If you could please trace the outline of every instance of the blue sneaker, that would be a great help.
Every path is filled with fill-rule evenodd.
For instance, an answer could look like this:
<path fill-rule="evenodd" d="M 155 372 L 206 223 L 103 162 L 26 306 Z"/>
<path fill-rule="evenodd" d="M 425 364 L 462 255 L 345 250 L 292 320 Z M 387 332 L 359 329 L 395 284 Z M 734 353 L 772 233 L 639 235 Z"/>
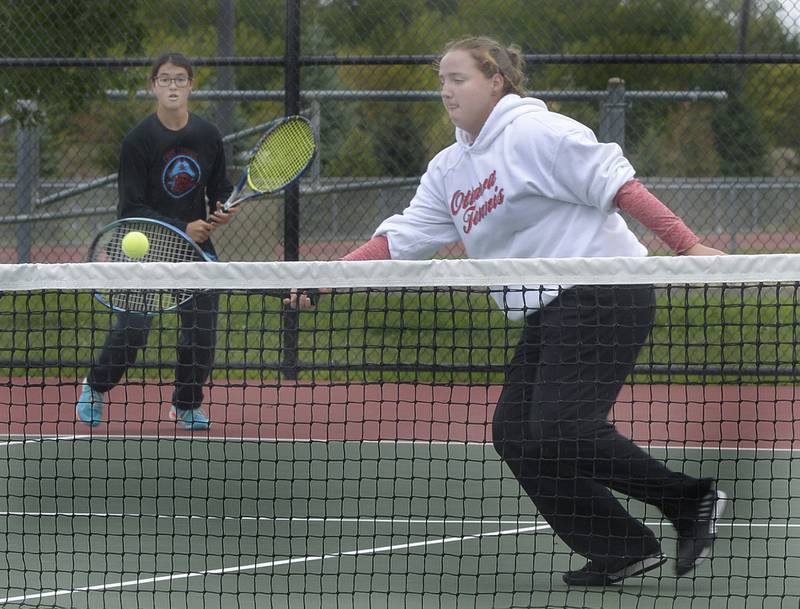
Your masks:
<path fill-rule="evenodd" d="M 169 414 L 170 418 L 176 420 L 176 422 L 186 429 L 193 430 L 207 430 L 210 426 L 210 422 L 206 414 L 200 408 L 194 409 L 178 409 L 173 405 L 170 410 Z"/>
<path fill-rule="evenodd" d="M 80 421 L 92 427 L 96 427 L 102 420 L 105 406 L 103 393 L 95 390 L 90 387 L 86 379 L 83 380 L 81 393 L 76 404 L 76 415 Z"/>

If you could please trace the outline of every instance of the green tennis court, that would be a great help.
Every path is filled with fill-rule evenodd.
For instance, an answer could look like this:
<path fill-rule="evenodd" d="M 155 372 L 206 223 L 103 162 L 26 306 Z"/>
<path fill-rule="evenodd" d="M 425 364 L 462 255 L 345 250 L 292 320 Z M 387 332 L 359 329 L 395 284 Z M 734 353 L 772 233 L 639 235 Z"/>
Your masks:
<path fill-rule="evenodd" d="M 0 589 L 8 589 L 3 606 L 108 607 L 467 607 L 647 607 L 729 607 L 733 597 L 744 607 L 786 607 L 787 595 L 800 585 L 800 484 L 796 449 L 711 449 L 699 447 L 653 448 L 652 453 L 669 458 L 674 467 L 714 476 L 735 493 L 735 502 L 722 523 L 714 557 L 689 578 L 675 579 L 669 562 L 660 572 L 601 591 L 568 590 L 559 577 L 574 562 L 503 469 L 490 444 L 425 442 L 285 441 L 230 438 L 96 437 L 10 437 L 2 442 L 0 544 L 3 560 Z M 665 550 L 674 555 L 671 528 L 638 505 L 630 506 L 666 539 Z"/>

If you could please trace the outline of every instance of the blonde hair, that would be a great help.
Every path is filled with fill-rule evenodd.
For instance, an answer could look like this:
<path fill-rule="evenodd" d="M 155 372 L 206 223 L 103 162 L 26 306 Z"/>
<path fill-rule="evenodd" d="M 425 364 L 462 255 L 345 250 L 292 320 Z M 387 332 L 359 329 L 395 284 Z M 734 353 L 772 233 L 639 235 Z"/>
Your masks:
<path fill-rule="evenodd" d="M 520 48 L 515 45 L 505 47 L 493 39 L 481 36 L 471 36 L 449 42 L 445 45 L 442 56 L 452 51 L 459 50 L 467 51 L 476 62 L 481 72 L 489 79 L 498 73 L 504 80 L 503 94 L 515 93 L 521 96 L 526 96 L 527 92 L 524 87 L 525 77 L 523 69 L 524 63 Z M 434 64 L 438 70 L 439 59 Z"/>

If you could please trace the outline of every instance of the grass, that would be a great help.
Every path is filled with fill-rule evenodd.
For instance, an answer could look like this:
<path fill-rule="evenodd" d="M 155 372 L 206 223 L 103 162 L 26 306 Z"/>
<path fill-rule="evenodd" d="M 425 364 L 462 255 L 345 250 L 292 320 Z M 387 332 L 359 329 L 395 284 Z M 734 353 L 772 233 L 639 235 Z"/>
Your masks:
<path fill-rule="evenodd" d="M 520 323 L 510 323 L 484 293 L 415 291 L 385 293 L 372 291 L 326 297 L 315 311 L 300 314 L 299 361 L 323 368 L 302 372 L 302 378 L 313 380 L 466 383 L 501 382 L 502 374 L 475 370 L 486 365 L 503 366 L 520 336 Z M 672 373 L 669 379 L 675 382 L 776 382 L 775 374 L 742 374 L 743 369 L 795 368 L 798 364 L 798 335 L 800 331 L 796 286 L 762 287 L 730 287 L 659 290 L 657 317 L 650 342 L 642 352 L 640 365 L 723 368 L 724 374 Z M 0 368 L 2 376 L 25 375 L 46 360 L 55 364 L 44 369 L 46 376 L 79 376 L 75 366 L 58 366 L 56 362 L 87 362 L 97 356 L 115 317 L 87 293 L 63 292 L 5 293 L 0 298 Z M 233 378 L 278 378 L 271 365 L 280 360 L 282 343 L 280 302 L 273 297 L 241 293 L 222 297 L 215 374 Z M 142 359 L 146 361 L 174 361 L 177 315 L 168 314 L 155 317 L 148 346 Z M 667 381 L 666 375 L 650 371 L 636 375 L 637 382 Z M 462 370 L 453 372 L 441 368 L 424 371 L 414 369 L 415 365 L 457 366 Z M 159 376 L 158 370 L 142 370 L 142 376 Z M 323 369 L 333 364 L 339 367 L 333 370 Z"/>

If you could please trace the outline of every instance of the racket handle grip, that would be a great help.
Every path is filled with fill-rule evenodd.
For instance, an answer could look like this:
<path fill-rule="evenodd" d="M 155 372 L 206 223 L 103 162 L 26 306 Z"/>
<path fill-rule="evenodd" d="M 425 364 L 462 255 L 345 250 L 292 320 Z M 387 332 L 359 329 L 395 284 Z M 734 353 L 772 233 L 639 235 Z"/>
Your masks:
<path fill-rule="evenodd" d="M 233 201 L 238 194 L 240 188 L 235 188 L 231 193 L 228 198 L 225 202 L 222 207 L 222 211 L 226 212 L 236 205 L 237 201 Z"/>

